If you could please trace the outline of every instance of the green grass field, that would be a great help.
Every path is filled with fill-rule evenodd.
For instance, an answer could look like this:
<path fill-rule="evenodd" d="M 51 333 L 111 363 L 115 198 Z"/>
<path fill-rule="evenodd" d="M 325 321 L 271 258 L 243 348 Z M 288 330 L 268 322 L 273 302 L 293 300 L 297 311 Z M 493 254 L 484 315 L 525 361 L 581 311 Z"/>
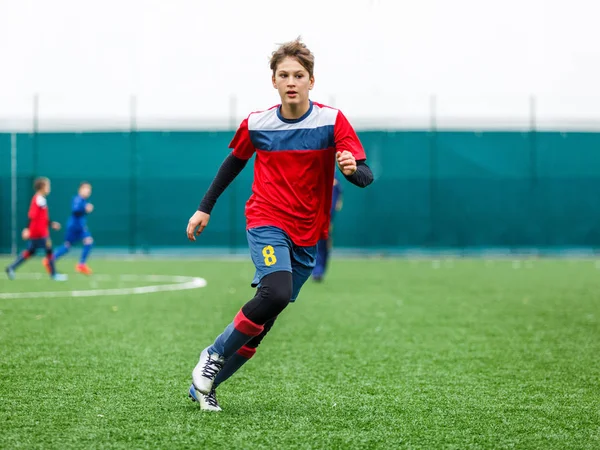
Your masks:
<path fill-rule="evenodd" d="M 424 448 L 471 448 L 600 449 L 600 272 L 595 261 L 548 260 L 506 261 L 464 260 L 335 260 L 325 284 L 307 283 L 297 303 L 284 312 L 252 361 L 217 391 L 224 413 L 204 413 L 187 399 L 190 375 L 201 349 L 209 344 L 253 293 L 248 284 L 254 272 L 250 262 L 202 260 L 143 260 L 135 261 L 91 259 L 97 275 L 151 274 L 205 277 L 209 285 L 199 289 L 117 296 L 0 299 L 0 448 Z M 0 293 L 125 288 L 159 283 L 74 275 L 72 259 L 61 262 L 72 280 L 63 284 L 42 278 L 0 279 Z M 18 274 L 41 272 L 39 259 L 26 264 Z"/>

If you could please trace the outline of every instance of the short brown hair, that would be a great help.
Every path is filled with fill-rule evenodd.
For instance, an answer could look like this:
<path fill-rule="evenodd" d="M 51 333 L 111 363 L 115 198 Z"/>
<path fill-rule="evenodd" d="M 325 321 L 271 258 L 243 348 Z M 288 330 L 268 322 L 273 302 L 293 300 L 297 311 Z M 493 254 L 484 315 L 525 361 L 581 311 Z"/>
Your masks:
<path fill-rule="evenodd" d="M 301 42 L 301 38 L 299 37 L 295 40 L 281 44 L 277 50 L 273 52 L 270 61 L 270 67 L 274 75 L 275 75 L 277 67 L 285 57 L 291 57 L 296 59 L 308 72 L 310 77 L 313 77 L 314 63 L 314 56 L 304 43 Z"/>
<path fill-rule="evenodd" d="M 81 183 L 80 181 L 79 188 L 80 188 L 86 185 L 89 185 L 91 188 L 91 183 L 87 181 L 82 181 Z"/>
<path fill-rule="evenodd" d="M 46 177 L 39 177 L 34 180 L 33 187 L 36 192 L 42 189 L 45 185 L 49 183 L 49 179 Z"/>

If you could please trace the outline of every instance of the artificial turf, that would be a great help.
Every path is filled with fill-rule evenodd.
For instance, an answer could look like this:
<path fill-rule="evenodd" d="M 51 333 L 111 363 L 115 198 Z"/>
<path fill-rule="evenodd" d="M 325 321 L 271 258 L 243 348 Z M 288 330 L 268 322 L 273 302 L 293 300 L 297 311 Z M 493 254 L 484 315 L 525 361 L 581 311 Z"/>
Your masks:
<path fill-rule="evenodd" d="M 223 413 L 205 413 L 187 399 L 191 371 L 202 348 L 211 343 L 254 291 L 248 286 L 254 272 L 250 261 L 151 259 L 147 260 L 91 259 L 95 273 L 115 278 L 89 277 L 71 273 L 74 261 L 66 259 L 60 264 L 71 277 L 65 284 L 18 275 L 41 271 L 39 261 L 25 264 L 14 281 L 0 278 L 0 292 L 38 292 L 141 286 L 151 283 L 118 280 L 120 274 L 149 274 L 199 276 L 208 280 L 205 288 L 137 295 L 16 299 L 0 299 L 0 448 L 424 448 L 533 448 L 537 449 L 600 448 L 600 271 L 594 260 L 450 260 L 360 259 L 334 260 L 324 283 L 307 282 L 298 300 L 284 311 L 250 363 L 216 391 Z M 10 260 L 0 257 L 2 268 Z"/>

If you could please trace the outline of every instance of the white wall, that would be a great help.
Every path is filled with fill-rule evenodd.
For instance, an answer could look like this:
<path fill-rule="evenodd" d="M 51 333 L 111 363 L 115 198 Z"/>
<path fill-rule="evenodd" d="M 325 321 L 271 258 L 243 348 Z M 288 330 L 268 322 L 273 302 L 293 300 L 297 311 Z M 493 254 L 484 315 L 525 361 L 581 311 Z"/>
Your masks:
<path fill-rule="evenodd" d="M 0 123 L 14 124 L 16 119 L 30 123 L 33 93 L 40 94 L 40 123 L 49 127 L 58 122 L 105 121 L 128 124 L 130 94 L 138 97 L 138 113 L 141 126 L 177 119 L 191 123 L 229 123 L 231 95 L 237 98 L 235 121 L 251 110 L 266 108 L 279 100 L 271 85 L 268 59 L 276 44 L 301 34 L 316 56 L 316 85 L 312 99 L 342 107 L 348 116 L 361 123 L 392 123 L 402 126 L 428 126 L 431 94 L 435 94 L 438 126 L 492 121 L 496 126 L 528 126 L 530 108 L 529 95 L 536 95 L 538 121 L 542 124 L 600 121 L 600 3 L 593 0 L 314 0 L 286 1 L 236 0 L 204 2 L 200 0 L 0 0 Z"/>

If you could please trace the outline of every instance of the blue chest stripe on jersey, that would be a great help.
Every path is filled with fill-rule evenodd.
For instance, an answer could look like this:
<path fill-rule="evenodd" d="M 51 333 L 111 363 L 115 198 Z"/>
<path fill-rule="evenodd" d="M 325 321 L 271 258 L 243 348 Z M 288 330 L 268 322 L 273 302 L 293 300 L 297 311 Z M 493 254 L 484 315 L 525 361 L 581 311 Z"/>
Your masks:
<path fill-rule="evenodd" d="M 334 125 L 330 125 L 308 129 L 278 130 L 250 130 L 250 137 L 253 144 L 256 149 L 270 151 L 293 150 L 324 150 L 334 146 Z"/>

